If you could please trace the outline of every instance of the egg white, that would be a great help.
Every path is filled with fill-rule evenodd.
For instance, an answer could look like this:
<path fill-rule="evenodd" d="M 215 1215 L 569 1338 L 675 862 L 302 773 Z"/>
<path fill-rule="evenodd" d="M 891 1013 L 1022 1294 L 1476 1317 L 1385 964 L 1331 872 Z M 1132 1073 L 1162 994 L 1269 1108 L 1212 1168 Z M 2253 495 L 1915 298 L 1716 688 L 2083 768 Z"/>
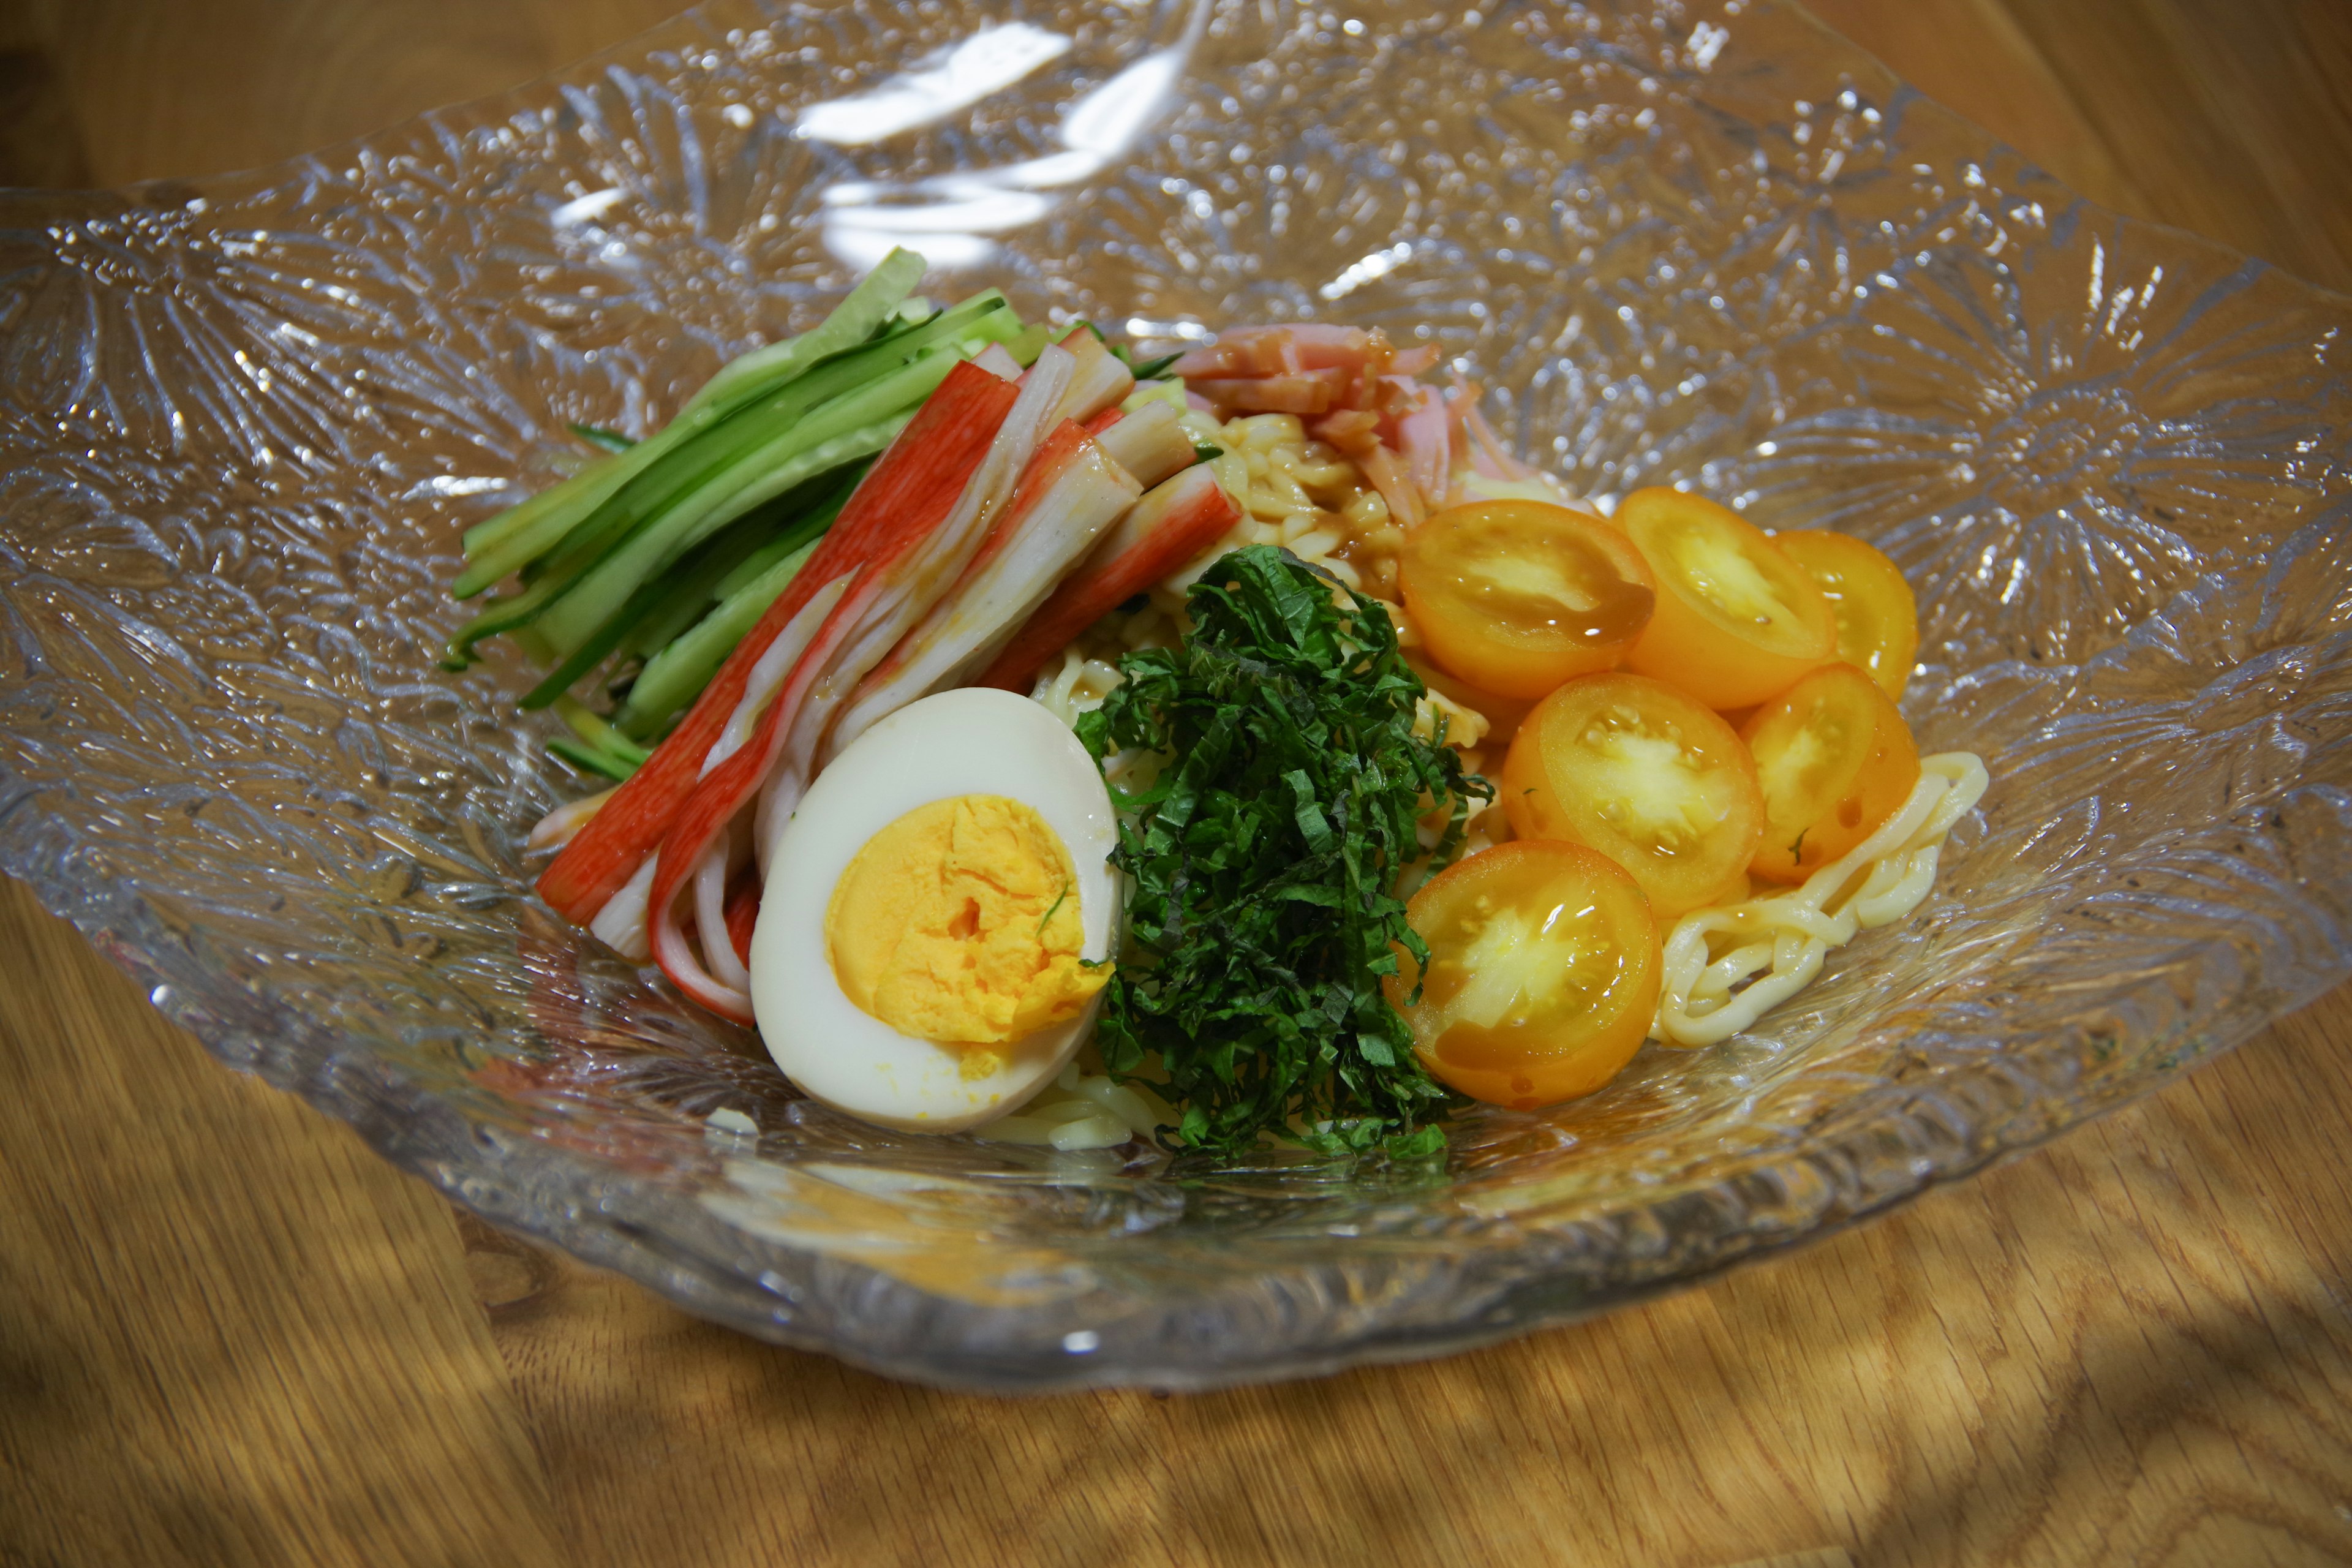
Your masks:
<path fill-rule="evenodd" d="M 963 1048 L 904 1035 L 862 1010 L 843 993 L 828 954 L 825 920 L 835 887 L 857 852 L 882 828 L 924 804 L 966 795 L 997 795 L 1031 805 L 1063 841 L 1074 864 L 1085 960 L 1100 963 L 1113 952 L 1119 914 L 1116 882 L 1107 860 L 1117 843 L 1115 816 L 1095 762 L 1058 719 L 1030 699 L 994 689 L 963 689 L 920 699 L 875 724 L 825 767 L 803 797 L 768 866 L 749 966 L 753 1007 L 761 1036 L 781 1070 L 811 1097 L 856 1118 L 891 1128 L 945 1132 L 967 1130 L 1013 1111 L 1054 1079 L 1092 1028 L 1100 993 L 1079 1018 L 993 1047 L 1003 1065 L 986 1077 L 965 1078 Z"/>

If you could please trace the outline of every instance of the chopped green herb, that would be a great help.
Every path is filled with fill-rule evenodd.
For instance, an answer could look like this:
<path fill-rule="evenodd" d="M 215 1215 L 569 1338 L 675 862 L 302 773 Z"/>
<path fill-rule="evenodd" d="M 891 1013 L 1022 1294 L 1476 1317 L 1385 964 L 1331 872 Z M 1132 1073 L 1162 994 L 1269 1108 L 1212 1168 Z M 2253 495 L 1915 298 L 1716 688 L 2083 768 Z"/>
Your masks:
<path fill-rule="evenodd" d="M 1196 442 L 1193 448 L 1197 461 L 1203 462 L 1211 461 L 1223 455 L 1223 448 L 1214 445 Z"/>
<path fill-rule="evenodd" d="M 1163 355 L 1131 366 L 1133 376 L 1139 382 L 1150 381 L 1159 377 L 1184 355 L 1179 353 Z"/>
<path fill-rule="evenodd" d="M 1449 1098 L 1415 1060 L 1409 1028 L 1381 991 L 1382 977 L 1398 973 L 1397 947 L 1427 961 L 1395 890 L 1402 872 L 1421 862 L 1442 867 L 1458 851 L 1472 798 L 1491 798 L 1486 780 L 1463 774 L 1458 752 L 1414 736 L 1415 708 L 1425 689 L 1401 658 L 1385 611 L 1286 552 L 1254 545 L 1222 557 L 1189 592 L 1193 629 L 1180 648 L 1139 650 L 1121 658 L 1123 681 L 1077 731 L 1097 758 L 1134 747 L 1164 753 L 1169 762 L 1139 793 L 1118 792 L 1121 844 L 1112 861 L 1134 881 L 1128 946 L 1108 984 L 1097 1038 L 1114 1078 L 1135 1076 L 1155 1053 L 1167 1077 L 1160 1090 L 1185 1108 L 1180 1126 L 1161 1132 L 1173 1146 L 1232 1153 L 1268 1132 L 1332 1153 L 1384 1147 L 1393 1155 L 1428 1154 L 1444 1145 L 1431 1121 Z M 1417 828 L 1434 814 L 1446 823 L 1434 850 L 1423 853 Z"/>
<path fill-rule="evenodd" d="M 1066 900 L 1069 890 L 1069 883 L 1066 880 L 1053 903 L 1041 918 L 1036 929 L 1036 933 L 1041 937 L 1054 915 Z"/>

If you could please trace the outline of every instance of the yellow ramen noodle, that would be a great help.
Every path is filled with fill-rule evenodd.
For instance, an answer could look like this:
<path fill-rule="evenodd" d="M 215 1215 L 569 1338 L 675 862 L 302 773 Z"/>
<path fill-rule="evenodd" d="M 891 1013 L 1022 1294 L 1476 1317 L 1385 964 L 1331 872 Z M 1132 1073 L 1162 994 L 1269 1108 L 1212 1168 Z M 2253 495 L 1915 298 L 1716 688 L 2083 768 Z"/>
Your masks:
<path fill-rule="evenodd" d="M 1977 756 L 1957 752 L 1923 758 L 1921 777 L 1906 805 L 1861 844 L 1787 892 L 1692 910 L 1675 922 L 1664 942 L 1662 991 L 1652 1037 L 1680 1047 L 1712 1045 L 1748 1027 L 1770 1008 L 1802 990 L 1818 973 L 1827 955 L 1860 931 L 1906 918 L 1931 890 L 1941 847 L 1952 826 L 1978 804 L 1990 778 Z"/>

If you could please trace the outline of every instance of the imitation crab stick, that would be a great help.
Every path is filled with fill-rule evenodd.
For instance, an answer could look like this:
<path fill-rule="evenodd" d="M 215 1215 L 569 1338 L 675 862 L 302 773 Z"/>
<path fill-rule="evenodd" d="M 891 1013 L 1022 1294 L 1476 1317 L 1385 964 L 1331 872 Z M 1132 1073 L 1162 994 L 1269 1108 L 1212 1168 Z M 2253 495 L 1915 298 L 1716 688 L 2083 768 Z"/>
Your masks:
<path fill-rule="evenodd" d="M 769 645 L 822 588 L 873 556 L 881 540 L 911 521 L 935 522 L 953 508 L 964 484 L 986 454 L 998 425 L 1018 396 L 1015 388 L 985 371 L 959 364 L 874 468 L 790 587 L 763 614 L 674 731 L 541 874 L 537 889 L 552 909 L 576 923 L 587 923 L 632 878 L 662 840 L 700 776 L 705 759 L 742 695 L 750 674 Z"/>
<path fill-rule="evenodd" d="M 653 955 L 668 976 L 698 1005 L 740 1022 L 751 1021 L 749 992 L 728 971 L 737 967 L 719 921 L 711 919 L 698 931 L 702 955 L 687 940 L 677 904 L 691 881 L 715 917 L 732 826 L 756 796 L 762 809 L 751 827 L 762 841 L 782 830 L 814 770 L 815 752 L 851 690 L 959 577 L 1012 491 L 1068 384 L 1069 357 L 1049 348 L 1026 377 L 1011 409 L 973 422 L 989 445 L 943 512 L 926 508 L 884 524 L 837 605 L 752 723 L 748 738 L 702 773 L 662 838 L 646 906 Z M 752 704 L 745 700 L 728 726 L 736 730 Z M 1000 389 L 1007 384 L 975 369 Z"/>
<path fill-rule="evenodd" d="M 756 925 L 762 890 L 760 879 L 747 870 L 730 886 L 724 910 L 724 922 L 730 942 L 740 962 L 747 965 L 750 961 L 751 944 Z"/>
<path fill-rule="evenodd" d="M 848 659 L 827 672 L 821 703 L 815 703 L 789 721 L 789 732 L 761 791 L 757 841 L 762 864 L 803 790 L 817 771 L 817 755 L 827 732 L 863 679 L 951 592 L 1011 504 L 1047 429 L 1050 412 L 1066 388 L 1070 362 L 1058 347 L 1048 347 L 1022 383 L 1020 399 L 1002 423 L 993 444 L 950 515 L 905 557 L 901 588 L 888 600 L 890 614 L 868 616 Z"/>
<path fill-rule="evenodd" d="M 1192 562 L 1238 521 L 1238 510 L 1205 464 L 1190 468 L 1141 498 L 1092 555 L 1030 618 L 973 684 L 1026 691 L 1046 661 L 1097 619 Z"/>
<path fill-rule="evenodd" d="M 1136 502 L 1143 489 L 1075 424 L 1066 420 L 1040 447 L 1003 519 L 957 584 L 866 679 L 824 744 L 826 763 L 878 720 L 928 693 L 961 684 L 965 676 L 984 666 L 1107 530 Z"/>
<path fill-rule="evenodd" d="M 1155 401 L 1107 425 L 1089 425 L 1089 433 L 1096 436 L 1106 454 L 1149 490 L 1198 460 L 1192 435 L 1183 428 L 1179 412 L 1168 403 Z"/>
<path fill-rule="evenodd" d="M 864 678 L 825 746 L 828 758 L 873 722 L 906 702 L 925 694 L 927 687 L 899 691 L 900 687 L 929 662 L 925 656 L 968 589 L 986 574 L 1061 474 L 1089 445 L 1082 428 L 1065 417 L 1036 447 L 1013 492 L 953 587 L 941 597 L 921 622 L 908 632 Z"/>
<path fill-rule="evenodd" d="M 1118 405 L 1134 389 L 1135 380 L 1130 369 L 1107 348 L 1101 340 L 1091 331 L 1082 326 L 1066 336 L 1059 345 L 1073 354 L 1075 362 L 1071 384 L 1056 414 L 1057 418 L 1085 422 Z"/>

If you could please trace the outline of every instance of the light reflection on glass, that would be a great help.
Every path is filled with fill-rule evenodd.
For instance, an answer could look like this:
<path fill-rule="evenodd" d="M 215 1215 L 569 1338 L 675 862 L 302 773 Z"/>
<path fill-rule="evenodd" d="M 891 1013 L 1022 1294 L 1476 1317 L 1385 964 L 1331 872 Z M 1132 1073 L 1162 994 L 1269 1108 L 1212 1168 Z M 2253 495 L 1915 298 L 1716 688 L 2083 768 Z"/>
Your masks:
<path fill-rule="evenodd" d="M 1202 27 L 1208 7 L 1197 4 L 1181 41 L 1135 61 L 1065 110 L 1055 133 L 1065 151 L 994 167 L 950 173 L 907 185 L 860 180 L 839 182 L 824 191 L 826 246 L 846 264 L 866 269 L 900 244 L 919 251 L 938 268 L 956 269 L 979 266 L 993 253 L 989 237 L 1034 223 L 1052 210 L 1059 198 L 1038 194 L 1074 184 L 1104 170 L 1129 149 L 1165 110 Z M 1068 49 L 1070 40 L 1018 24 L 976 33 L 929 69 L 908 73 L 866 94 L 814 106 L 799 117 L 800 134 L 848 144 L 873 140 L 965 110 Z"/>
<path fill-rule="evenodd" d="M 865 145 L 944 118 L 1015 83 L 1071 48 L 1069 37 L 1023 22 L 983 28 L 918 69 L 898 75 L 870 91 L 814 105 L 797 117 L 796 131 L 802 137 L 844 145 Z"/>

